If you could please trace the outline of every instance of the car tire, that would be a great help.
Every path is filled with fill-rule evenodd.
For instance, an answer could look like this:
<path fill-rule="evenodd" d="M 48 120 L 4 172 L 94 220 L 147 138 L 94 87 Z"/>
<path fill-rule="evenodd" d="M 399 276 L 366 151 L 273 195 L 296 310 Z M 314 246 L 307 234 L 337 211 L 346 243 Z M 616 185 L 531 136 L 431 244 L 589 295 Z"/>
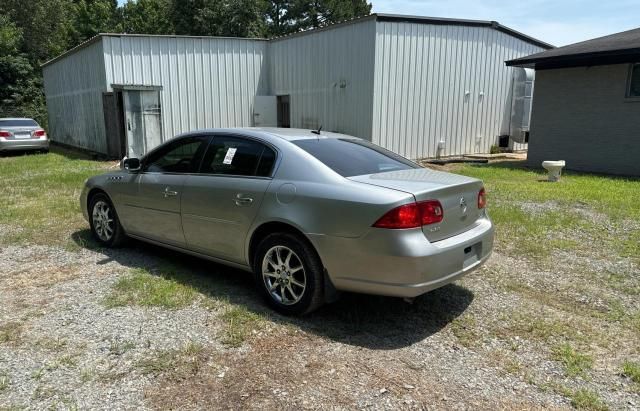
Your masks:
<path fill-rule="evenodd" d="M 113 248 L 121 246 L 127 238 L 120 223 L 114 206 L 106 194 L 102 193 L 94 194 L 90 199 L 88 211 L 91 230 L 93 236 L 101 245 Z"/>
<path fill-rule="evenodd" d="M 324 303 L 324 269 L 319 257 L 309 242 L 300 236 L 289 233 L 275 233 L 267 236 L 259 243 L 254 258 L 254 272 L 258 289 L 269 305 L 279 312 L 286 315 L 302 315 L 312 312 Z"/>

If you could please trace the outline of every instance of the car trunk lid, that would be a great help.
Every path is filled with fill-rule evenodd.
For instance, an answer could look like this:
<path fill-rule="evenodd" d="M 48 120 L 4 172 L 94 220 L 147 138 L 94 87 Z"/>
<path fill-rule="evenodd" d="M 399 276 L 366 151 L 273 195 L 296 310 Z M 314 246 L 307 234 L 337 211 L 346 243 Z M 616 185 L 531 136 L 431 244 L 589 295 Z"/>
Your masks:
<path fill-rule="evenodd" d="M 429 241 L 438 241 L 464 232 L 474 227 L 483 213 L 478 207 L 478 194 L 483 185 L 481 180 L 459 175 L 427 169 L 409 169 L 381 173 L 349 177 L 350 180 L 410 193 L 415 197 L 416 201 L 439 200 L 443 209 L 443 220 L 439 223 L 422 226 L 423 232 Z"/>
<path fill-rule="evenodd" d="M 33 137 L 33 132 L 42 128 L 35 126 L 26 126 L 22 127 L 0 127 L 0 131 L 6 131 L 12 134 L 6 138 L 13 139 L 29 139 Z"/>

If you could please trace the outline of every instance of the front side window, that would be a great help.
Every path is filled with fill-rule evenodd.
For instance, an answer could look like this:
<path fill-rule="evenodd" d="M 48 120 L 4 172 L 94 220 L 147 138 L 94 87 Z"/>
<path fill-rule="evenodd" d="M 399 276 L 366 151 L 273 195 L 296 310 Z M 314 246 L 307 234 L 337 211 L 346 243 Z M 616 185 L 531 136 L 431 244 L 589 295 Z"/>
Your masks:
<path fill-rule="evenodd" d="M 191 137 L 183 138 L 169 144 L 150 154 L 144 161 L 144 171 L 151 172 L 176 173 L 193 173 L 197 171 L 202 153 L 206 147 L 207 137 L 197 136 L 199 137 Z"/>
<path fill-rule="evenodd" d="M 632 65 L 629 82 L 629 86 L 628 97 L 640 97 L 640 62 Z"/>
<path fill-rule="evenodd" d="M 394 153 L 366 141 L 357 139 L 345 139 L 324 138 L 320 139 L 304 139 L 292 141 L 294 144 L 306 151 L 343 177 L 348 177 L 415 168 L 419 168 L 418 165 Z"/>
<path fill-rule="evenodd" d="M 252 140 L 239 137 L 225 136 L 215 136 L 203 160 L 200 173 L 242 176 L 251 176 L 266 177 L 270 176 L 276 156 L 274 151 L 262 143 Z"/>

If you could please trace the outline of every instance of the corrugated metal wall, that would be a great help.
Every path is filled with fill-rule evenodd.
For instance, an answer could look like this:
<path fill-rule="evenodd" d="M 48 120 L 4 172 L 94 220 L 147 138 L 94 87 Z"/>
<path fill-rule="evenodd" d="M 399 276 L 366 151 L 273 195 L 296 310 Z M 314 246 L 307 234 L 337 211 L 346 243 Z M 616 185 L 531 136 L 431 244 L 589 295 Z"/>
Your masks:
<path fill-rule="evenodd" d="M 290 95 L 291 127 L 316 128 L 322 125 L 324 130 L 340 132 L 370 139 L 371 131 L 373 102 L 372 98 L 375 33 L 375 19 L 371 19 L 355 23 L 296 35 L 272 41 L 269 46 L 271 95 Z"/>
<path fill-rule="evenodd" d="M 66 144 L 98 152 L 106 152 L 106 145 L 105 128 L 102 107 L 102 94 L 106 86 L 103 60 L 102 43 L 98 41 L 83 48 L 74 53 L 43 68 L 43 73 L 49 122 L 48 134 L 56 141 Z"/>
<path fill-rule="evenodd" d="M 489 152 L 491 145 L 496 143 L 509 90 L 512 69 L 505 66 L 504 61 L 542 51 L 539 47 L 489 27 L 481 27 L 395 22 L 378 22 L 376 28 L 375 76 L 372 138 L 374 142 L 409 158 L 436 157 L 439 140 L 445 140 L 443 156 Z"/>
<path fill-rule="evenodd" d="M 103 42 L 107 84 L 162 85 L 161 100 L 163 124 L 163 136 L 165 140 L 183 132 L 210 127 L 240 127 L 253 125 L 254 96 L 268 93 L 267 41 L 247 39 L 147 36 L 105 36 Z"/>

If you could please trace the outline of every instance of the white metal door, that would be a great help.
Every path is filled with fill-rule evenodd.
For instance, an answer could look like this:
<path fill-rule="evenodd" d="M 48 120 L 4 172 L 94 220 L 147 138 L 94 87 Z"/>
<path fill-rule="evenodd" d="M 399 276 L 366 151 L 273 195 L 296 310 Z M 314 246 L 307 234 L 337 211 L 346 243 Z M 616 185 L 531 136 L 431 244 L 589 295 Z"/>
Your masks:
<path fill-rule="evenodd" d="M 127 139 L 127 156 L 139 158 L 163 142 L 162 131 L 161 111 L 159 91 L 155 90 L 125 90 L 124 95 L 125 124 Z"/>
<path fill-rule="evenodd" d="M 253 114 L 255 127 L 277 127 L 277 96 L 256 96 L 254 103 L 254 112 Z"/>

